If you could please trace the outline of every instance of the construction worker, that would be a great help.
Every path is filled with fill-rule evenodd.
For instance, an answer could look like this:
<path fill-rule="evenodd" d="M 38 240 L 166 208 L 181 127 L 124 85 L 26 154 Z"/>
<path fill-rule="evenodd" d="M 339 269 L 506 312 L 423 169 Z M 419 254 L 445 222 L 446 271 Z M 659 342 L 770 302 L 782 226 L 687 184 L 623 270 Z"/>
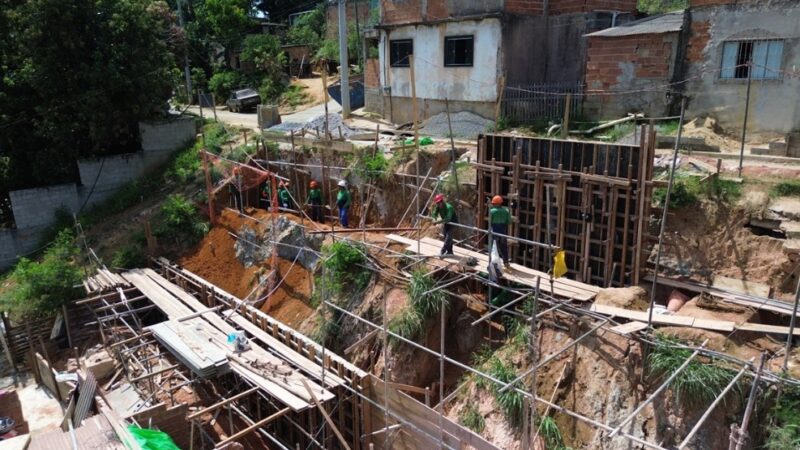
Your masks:
<path fill-rule="evenodd" d="M 444 243 L 441 251 L 441 255 L 453 255 L 453 233 L 455 228 L 454 224 L 458 223 L 455 209 L 451 203 L 445 201 L 445 196 L 442 194 L 437 194 L 434 199 L 434 206 L 432 215 L 435 220 L 434 224 L 443 223 L 442 231 L 444 235 Z"/>
<path fill-rule="evenodd" d="M 348 211 L 351 205 L 351 196 L 347 188 L 347 184 L 345 180 L 342 180 L 337 183 L 339 189 L 337 195 L 336 203 L 339 213 L 339 220 L 342 227 L 347 228 L 349 227 L 348 218 Z"/>
<path fill-rule="evenodd" d="M 271 183 L 271 179 L 267 179 L 264 183 L 263 187 L 260 194 L 260 202 L 265 205 L 265 209 L 270 209 L 272 198 Z"/>
<path fill-rule="evenodd" d="M 324 216 L 322 210 L 322 193 L 318 185 L 317 181 L 313 180 L 310 183 L 310 188 L 308 194 L 307 203 L 310 207 L 310 216 L 312 220 L 320 223 L 324 223 Z"/>
<path fill-rule="evenodd" d="M 291 196 L 288 190 L 288 182 L 281 181 L 279 185 L 278 195 L 278 199 L 280 207 L 287 209 L 291 209 Z"/>
<path fill-rule="evenodd" d="M 497 245 L 498 252 L 500 255 L 506 268 L 510 268 L 509 260 L 508 243 L 505 235 L 508 235 L 508 231 L 511 220 L 511 215 L 508 208 L 503 206 L 503 198 L 496 194 L 491 201 L 491 207 L 489 211 L 489 221 L 492 234 L 493 243 Z"/>

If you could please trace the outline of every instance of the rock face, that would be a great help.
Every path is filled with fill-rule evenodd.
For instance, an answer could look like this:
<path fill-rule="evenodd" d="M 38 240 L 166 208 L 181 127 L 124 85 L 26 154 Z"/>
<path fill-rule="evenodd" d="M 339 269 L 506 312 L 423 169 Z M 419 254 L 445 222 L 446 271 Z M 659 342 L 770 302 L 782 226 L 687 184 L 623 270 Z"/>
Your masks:
<path fill-rule="evenodd" d="M 641 287 L 618 288 L 609 288 L 600 290 L 596 297 L 595 302 L 597 304 L 605 305 L 641 311 L 646 311 L 649 306 L 649 303 L 646 290 Z"/>
<path fill-rule="evenodd" d="M 246 225 L 239 230 L 237 241 L 234 246 L 237 258 L 246 268 L 261 262 L 268 262 L 276 242 L 278 256 L 286 260 L 295 261 L 308 270 L 314 270 L 318 259 L 317 252 L 321 249 L 322 237 L 312 236 L 304 234 L 300 225 L 281 216 L 275 222 L 275 229 L 273 233 L 272 222 L 266 222 L 266 227 L 260 235 L 254 228 Z"/>

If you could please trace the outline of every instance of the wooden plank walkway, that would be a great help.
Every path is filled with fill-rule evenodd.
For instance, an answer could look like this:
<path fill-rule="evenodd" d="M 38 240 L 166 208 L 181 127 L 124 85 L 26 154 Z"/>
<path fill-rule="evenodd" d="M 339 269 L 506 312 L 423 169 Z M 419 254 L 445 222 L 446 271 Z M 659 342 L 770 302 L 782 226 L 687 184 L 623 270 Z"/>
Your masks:
<path fill-rule="evenodd" d="M 544 292 L 557 296 L 582 301 L 591 301 L 602 288 L 562 277 L 554 280 L 552 293 L 550 286 L 548 274 L 517 264 L 512 263 L 510 274 L 507 270 L 504 274 L 504 278 L 510 281 L 535 288 L 537 277 L 541 277 L 540 289 Z M 406 250 L 425 256 L 438 256 L 444 242 L 429 238 L 420 239 L 419 250 L 417 240 L 391 234 L 386 236 L 389 240 L 407 245 Z M 478 265 L 471 270 L 477 271 L 484 271 L 489 263 L 488 255 L 466 249 L 462 247 L 454 246 L 454 253 L 457 258 L 473 257 L 478 261 Z"/>
<path fill-rule="evenodd" d="M 313 399 L 304 386 L 304 381 L 308 383 L 316 397 L 322 401 L 328 401 L 336 396 L 309 379 L 293 366 L 252 342 L 249 349 L 240 353 L 233 353 L 227 343 L 227 335 L 237 329 L 226 322 L 216 312 L 208 312 L 182 322 L 202 337 L 202 342 L 186 342 L 183 338 L 193 339 L 188 335 L 180 337 L 189 348 L 198 345 L 213 346 L 226 354 L 232 370 L 294 410 L 300 411 L 311 407 Z M 152 270 L 137 270 L 123 273 L 124 278 L 136 287 L 174 322 L 193 314 L 209 310 L 196 299 Z"/>

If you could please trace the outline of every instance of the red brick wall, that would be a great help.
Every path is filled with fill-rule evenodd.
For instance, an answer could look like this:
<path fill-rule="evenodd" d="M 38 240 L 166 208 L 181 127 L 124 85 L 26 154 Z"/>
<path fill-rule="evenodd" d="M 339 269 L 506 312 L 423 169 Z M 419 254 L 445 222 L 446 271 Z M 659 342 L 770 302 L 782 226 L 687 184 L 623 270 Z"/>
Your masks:
<path fill-rule="evenodd" d="M 505 11 L 514 14 L 531 15 L 538 16 L 543 14 L 543 0 L 507 0 L 505 4 Z"/>
<path fill-rule="evenodd" d="M 694 22 L 691 23 L 691 32 L 687 48 L 687 60 L 691 63 L 702 62 L 704 57 L 702 56 L 710 38 L 710 22 L 706 21 Z"/>
<path fill-rule="evenodd" d="M 329 4 L 326 9 L 326 20 L 327 24 L 326 31 L 326 37 L 331 40 L 338 36 L 338 4 Z M 370 19 L 370 2 L 367 0 L 358 0 L 358 15 L 359 25 L 363 27 Z M 355 5 L 357 3 L 351 0 L 346 3 L 346 15 L 348 24 L 356 24 Z"/>
<path fill-rule="evenodd" d="M 365 68 L 364 72 L 365 76 L 365 87 L 370 88 L 378 88 L 380 84 L 379 77 L 379 61 L 376 57 L 372 59 L 367 59 L 365 62 Z"/>
<path fill-rule="evenodd" d="M 622 65 L 632 63 L 634 67 L 634 79 L 667 80 L 671 77 L 670 70 L 670 65 L 672 58 L 672 44 L 665 41 L 663 35 L 652 34 L 622 37 L 590 37 L 588 43 L 586 71 L 585 78 L 589 90 L 605 89 L 626 88 L 626 81 L 619 78 L 623 73 Z"/>
<path fill-rule="evenodd" d="M 550 2 L 550 14 L 555 15 L 594 11 L 597 10 L 611 10 L 627 12 L 634 12 L 637 8 L 637 0 L 554 0 Z"/>
<path fill-rule="evenodd" d="M 389 0 L 381 0 L 382 16 L 381 24 L 397 24 L 413 22 L 418 22 L 422 20 L 422 6 L 420 0 L 409 0 L 402 2 L 396 2 Z"/>

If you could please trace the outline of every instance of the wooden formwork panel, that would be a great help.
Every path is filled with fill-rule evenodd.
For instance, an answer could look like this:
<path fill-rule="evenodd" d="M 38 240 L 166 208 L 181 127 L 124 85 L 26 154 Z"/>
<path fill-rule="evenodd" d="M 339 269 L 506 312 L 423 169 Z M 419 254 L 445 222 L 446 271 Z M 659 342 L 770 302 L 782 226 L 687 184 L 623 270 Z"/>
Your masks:
<path fill-rule="evenodd" d="M 511 200 L 511 209 L 514 220 L 509 234 L 527 240 L 551 244 L 565 251 L 569 275 L 583 282 L 601 286 L 637 284 L 643 267 L 642 260 L 645 255 L 647 220 L 649 214 L 655 135 L 650 126 L 640 128 L 642 146 L 497 135 L 488 135 L 480 137 L 477 168 L 479 199 L 477 223 L 484 228 L 488 222 L 488 200 L 495 194 Z M 551 251 L 520 242 L 511 249 L 514 261 L 537 270 L 547 271 L 552 267 Z"/>

